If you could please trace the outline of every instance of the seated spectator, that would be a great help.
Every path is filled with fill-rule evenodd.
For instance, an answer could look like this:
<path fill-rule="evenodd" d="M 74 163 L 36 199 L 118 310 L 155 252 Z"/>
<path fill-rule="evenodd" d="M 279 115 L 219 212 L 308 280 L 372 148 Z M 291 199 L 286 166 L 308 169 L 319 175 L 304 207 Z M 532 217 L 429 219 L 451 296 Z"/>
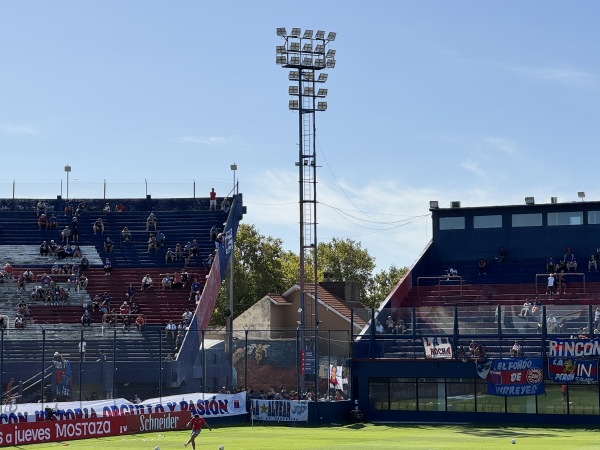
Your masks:
<path fill-rule="evenodd" d="M 94 222 L 93 227 L 93 233 L 96 234 L 103 234 L 104 232 L 105 226 L 103 221 L 102 218 L 99 218 Z"/>
<path fill-rule="evenodd" d="M 135 315 L 139 314 L 139 309 L 138 305 L 134 302 L 130 302 L 131 307 L 130 312 L 130 314 Z"/>
<path fill-rule="evenodd" d="M 563 260 L 566 265 L 567 269 L 567 271 L 574 271 L 574 273 L 577 269 L 577 264 L 575 256 L 570 246 L 567 246 L 566 251 L 564 255 Z"/>
<path fill-rule="evenodd" d="M 389 315 L 385 323 L 386 332 L 391 333 L 394 327 L 394 321 L 391 315 Z"/>
<path fill-rule="evenodd" d="M 50 249 L 50 248 L 46 241 L 43 241 L 41 245 L 40 243 L 39 253 L 40 251 L 40 256 L 48 256 Z"/>
<path fill-rule="evenodd" d="M 24 329 L 25 327 L 25 323 L 24 319 L 21 315 L 17 313 L 16 318 L 15 316 L 14 327 L 16 329 Z"/>
<path fill-rule="evenodd" d="M 115 207 L 115 212 L 125 212 L 126 209 L 124 204 L 122 203 L 118 203 Z"/>
<path fill-rule="evenodd" d="M 105 274 L 106 275 L 110 275 L 111 273 L 112 268 L 112 264 L 110 260 L 107 257 L 106 259 L 103 266 Z"/>
<path fill-rule="evenodd" d="M 66 258 L 67 257 L 73 257 L 74 250 L 71 244 L 70 244 L 65 247 Z"/>
<path fill-rule="evenodd" d="M 56 255 L 56 252 L 58 248 L 58 246 L 54 240 L 51 240 L 49 246 L 49 254 L 52 255 Z"/>
<path fill-rule="evenodd" d="M 123 317 L 123 332 L 129 332 L 131 324 L 131 320 L 129 316 L 130 315 L 127 315 Z"/>
<path fill-rule="evenodd" d="M 106 202 L 103 208 L 103 212 L 106 214 L 110 213 L 111 211 L 111 207 L 109 202 Z"/>
<path fill-rule="evenodd" d="M 145 324 L 145 321 L 142 315 L 138 315 L 136 318 L 135 323 L 138 330 L 138 331 L 142 332 Z"/>
<path fill-rule="evenodd" d="M 179 260 L 183 258 L 183 250 L 180 244 L 181 243 L 177 243 L 175 249 L 175 256 L 177 260 Z"/>
<path fill-rule="evenodd" d="M 39 200 L 36 206 L 36 216 L 38 216 L 38 217 L 42 214 L 47 214 L 47 207 L 44 201 L 43 200 Z"/>
<path fill-rule="evenodd" d="M 546 272 L 548 273 L 552 273 L 556 271 L 557 269 L 556 262 L 553 256 L 549 256 L 546 261 Z"/>
<path fill-rule="evenodd" d="M 68 245 L 71 234 L 71 232 L 69 226 L 65 226 L 65 227 L 61 232 L 61 243 L 64 245 Z"/>
<path fill-rule="evenodd" d="M 148 253 L 151 251 L 157 252 L 158 248 L 158 243 L 154 234 L 151 234 L 149 239 L 147 242 L 147 251 Z"/>
<path fill-rule="evenodd" d="M 567 284 L 565 275 L 561 273 L 561 274 L 558 275 L 558 280 L 557 284 L 558 288 L 558 294 L 566 294 Z"/>
<path fill-rule="evenodd" d="M 153 284 L 153 281 L 149 274 L 146 274 L 143 278 L 141 284 L 141 288 L 142 290 L 146 290 L 151 288 Z"/>
<path fill-rule="evenodd" d="M 181 270 L 181 277 L 182 285 L 184 286 L 188 283 L 189 279 L 189 275 L 185 268 Z"/>
<path fill-rule="evenodd" d="M 104 242 L 104 251 L 109 253 L 112 252 L 113 248 L 113 243 L 111 239 L 107 236 Z"/>
<path fill-rule="evenodd" d="M 486 275 L 486 262 L 484 258 L 480 258 L 479 262 L 478 263 L 478 274 L 481 275 Z"/>
<path fill-rule="evenodd" d="M 403 320 L 401 319 L 397 319 L 395 322 L 394 327 L 392 331 L 393 334 L 403 334 L 405 330 L 405 325 Z"/>
<path fill-rule="evenodd" d="M 562 260 L 563 259 L 559 260 L 557 264 L 556 263 L 557 267 L 556 273 L 565 273 L 568 271 L 566 263 Z"/>
<path fill-rule="evenodd" d="M 553 333 L 557 332 L 557 320 L 551 313 L 547 319 L 547 330 L 549 333 Z"/>
<path fill-rule="evenodd" d="M 175 341 L 175 352 L 177 353 L 181 347 L 182 344 L 185 336 L 184 332 L 182 330 L 177 333 Z"/>
<path fill-rule="evenodd" d="M 48 225 L 49 229 L 57 229 L 57 219 L 55 215 L 56 214 L 51 214 L 50 218 L 48 220 Z"/>
<path fill-rule="evenodd" d="M 56 253 L 56 256 L 59 260 L 64 259 L 68 256 L 67 252 L 66 252 L 65 248 L 62 244 L 58 246 L 55 253 Z"/>
<path fill-rule="evenodd" d="M 470 344 L 469 345 L 469 351 L 472 357 L 473 356 L 474 358 L 476 350 L 479 344 L 474 340 L 471 340 Z"/>
<path fill-rule="evenodd" d="M 65 205 L 64 210 L 64 215 L 73 215 L 74 211 L 74 209 L 71 203 L 69 202 L 68 201 Z"/>
<path fill-rule="evenodd" d="M 88 279 L 84 274 L 80 275 L 78 280 L 79 286 L 79 287 L 83 289 L 87 289 L 88 284 L 89 280 Z"/>
<path fill-rule="evenodd" d="M 153 227 L 154 231 L 157 231 L 157 219 L 154 213 L 150 213 L 150 214 L 147 219 L 146 224 L 146 231 L 150 231 L 148 230 Z"/>
<path fill-rule="evenodd" d="M 100 306 L 102 302 L 102 300 L 99 294 L 96 294 L 92 300 L 92 309 L 94 312 L 97 311 L 99 312 L 100 310 Z"/>
<path fill-rule="evenodd" d="M 41 214 L 38 219 L 37 224 L 38 222 L 38 227 L 40 230 L 44 229 L 48 229 L 49 224 L 48 219 L 45 214 Z"/>
<path fill-rule="evenodd" d="M 170 275 L 166 273 L 162 279 L 161 284 L 163 290 L 166 289 L 171 289 L 172 287 L 172 279 Z"/>
<path fill-rule="evenodd" d="M 163 246 L 164 246 L 166 240 L 166 236 L 163 231 L 158 231 L 156 235 L 156 238 L 157 244 L 159 248 Z"/>
<path fill-rule="evenodd" d="M 165 255 L 165 263 L 168 263 L 169 261 L 173 262 L 175 259 L 175 254 L 172 250 L 171 248 L 168 248 Z"/>
<path fill-rule="evenodd" d="M 126 296 L 128 300 L 129 301 L 133 301 L 136 291 L 132 284 L 133 283 L 130 283 L 128 288 L 127 289 Z"/>
<path fill-rule="evenodd" d="M 170 337 L 174 339 L 175 339 L 177 330 L 177 326 L 174 324 L 172 320 L 169 320 L 169 321 L 165 328 L 165 333 L 166 337 Z"/>
<path fill-rule="evenodd" d="M 77 216 L 80 216 L 84 211 L 85 213 L 85 204 L 84 202 L 79 202 L 75 211 L 75 215 Z"/>
<path fill-rule="evenodd" d="M 477 362 L 485 362 L 487 359 L 487 355 L 485 349 L 483 345 L 479 344 L 476 348 L 475 350 L 475 354 L 474 356 Z"/>
<path fill-rule="evenodd" d="M 213 242 L 215 242 L 219 233 L 220 230 L 218 226 L 217 225 L 213 225 L 210 230 L 209 232 L 210 240 Z"/>
<path fill-rule="evenodd" d="M 503 246 L 501 246 L 498 251 L 498 255 L 496 257 L 498 264 L 505 262 L 507 255 L 507 253 Z"/>
<path fill-rule="evenodd" d="M 12 280 L 13 276 L 13 268 L 9 262 L 5 263 L 4 268 L 3 268 L 5 276 L 9 281 Z"/>
<path fill-rule="evenodd" d="M 191 301 L 195 299 L 196 294 L 197 294 L 201 293 L 202 287 L 201 283 L 195 278 L 194 278 L 190 286 L 190 290 L 189 299 Z"/>
<path fill-rule="evenodd" d="M 121 305 L 119 309 L 119 314 L 122 315 L 129 315 L 130 313 L 130 307 L 127 301 L 124 301 Z"/>
<path fill-rule="evenodd" d="M 588 271 L 591 272 L 592 270 L 592 269 L 597 272 L 598 267 L 598 263 L 596 259 L 596 255 L 592 253 L 588 262 Z"/>
<path fill-rule="evenodd" d="M 449 267 L 447 271 L 448 279 L 451 277 L 458 276 L 458 270 L 451 266 L 452 267 Z"/>
<path fill-rule="evenodd" d="M 214 253 L 210 253 L 205 259 L 203 262 L 203 265 L 205 269 L 209 270 L 212 266 L 214 259 Z"/>
<path fill-rule="evenodd" d="M 83 271 L 88 270 L 90 266 L 90 264 L 88 258 L 84 255 L 83 255 L 80 261 L 80 270 Z"/>
<path fill-rule="evenodd" d="M 26 283 L 32 283 L 34 280 L 34 276 L 33 272 L 29 269 L 25 269 L 25 270 L 23 273 L 24 278 Z"/>
<path fill-rule="evenodd" d="M 193 315 L 192 312 L 188 309 L 186 309 L 186 310 L 182 315 L 182 322 L 186 328 L 190 326 Z"/>
<path fill-rule="evenodd" d="M 91 326 L 92 321 L 92 317 L 89 311 L 87 310 L 85 310 L 80 320 L 83 327 L 84 326 Z"/>
<path fill-rule="evenodd" d="M 82 258 L 82 252 L 79 246 L 80 245 L 76 245 L 73 250 L 72 256 L 74 257 L 72 258 Z"/>
<path fill-rule="evenodd" d="M 121 236 L 122 242 L 129 242 L 131 239 L 131 233 L 127 226 L 125 226 L 121 232 Z"/>
<path fill-rule="evenodd" d="M 222 200 L 221 205 L 221 210 L 226 213 L 228 213 L 230 209 L 230 203 L 227 197 L 226 197 Z"/>
<path fill-rule="evenodd" d="M 71 274 L 67 280 L 67 286 L 69 290 L 73 287 L 77 288 L 79 279 L 76 274 Z"/>
<path fill-rule="evenodd" d="M 513 357 L 518 357 L 522 356 L 522 349 L 521 345 L 517 339 L 514 343 L 514 344 L 510 350 L 510 355 Z"/>
<path fill-rule="evenodd" d="M 521 309 L 521 311 L 519 315 L 524 317 L 525 316 L 529 315 L 531 304 L 529 300 L 527 299 L 526 299 Z"/>

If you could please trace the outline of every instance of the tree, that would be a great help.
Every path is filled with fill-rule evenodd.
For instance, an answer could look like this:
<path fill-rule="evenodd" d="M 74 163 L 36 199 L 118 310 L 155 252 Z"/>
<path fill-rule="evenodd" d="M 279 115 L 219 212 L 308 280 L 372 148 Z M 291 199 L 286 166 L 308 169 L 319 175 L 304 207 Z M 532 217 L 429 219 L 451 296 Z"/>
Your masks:
<path fill-rule="evenodd" d="M 378 273 L 371 279 L 367 288 L 368 293 L 366 299 L 362 302 L 367 306 L 377 308 L 384 300 L 408 270 L 408 267 L 398 268 L 393 264 L 387 271 L 383 270 Z"/>
<path fill-rule="evenodd" d="M 262 235 L 254 225 L 240 224 L 237 231 L 234 249 L 234 286 L 233 290 L 234 318 L 269 293 L 281 293 L 291 286 L 297 280 L 290 278 L 293 274 L 293 253 L 283 251 L 281 239 Z M 224 312 L 228 305 L 227 293 L 224 282 L 211 321 L 211 325 L 223 325 L 225 321 Z"/>

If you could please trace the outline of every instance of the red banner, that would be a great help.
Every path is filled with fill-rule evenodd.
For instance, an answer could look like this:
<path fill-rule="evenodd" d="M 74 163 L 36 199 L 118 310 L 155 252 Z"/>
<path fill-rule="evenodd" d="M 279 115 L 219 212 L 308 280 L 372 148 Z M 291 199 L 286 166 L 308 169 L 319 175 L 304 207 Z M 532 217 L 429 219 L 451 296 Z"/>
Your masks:
<path fill-rule="evenodd" d="M 127 432 L 127 416 L 121 416 L 119 417 L 55 421 L 33 422 L 25 422 L 17 424 L 5 425 L 0 425 L 0 447 L 9 447 L 30 444 L 91 438 L 95 438 L 120 435 Z"/>

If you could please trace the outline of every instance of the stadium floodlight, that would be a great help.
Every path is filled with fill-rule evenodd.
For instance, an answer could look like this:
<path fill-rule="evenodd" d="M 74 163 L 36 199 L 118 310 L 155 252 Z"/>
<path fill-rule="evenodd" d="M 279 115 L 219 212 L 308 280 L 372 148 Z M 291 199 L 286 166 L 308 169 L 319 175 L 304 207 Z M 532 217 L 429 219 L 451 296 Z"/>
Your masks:
<path fill-rule="evenodd" d="M 305 72 L 307 71 L 303 72 L 303 80 L 306 81 L 313 81 L 314 79 L 314 75 L 313 71 Z"/>
<path fill-rule="evenodd" d="M 299 72 L 297 71 L 290 71 L 288 77 L 289 80 L 299 80 Z"/>
<path fill-rule="evenodd" d="M 315 48 L 315 53 L 322 54 L 326 53 L 325 52 L 325 45 L 321 44 L 317 44 Z"/>
<path fill-rule="evenodd" d="M 312 39 L 313 35 L 313 30 L 308 29 L 304 31 L 304 34 L 303 38 L 306 39 Z"/>
<path fill-rule="evenodd" d="M 329 58 L 334 58 L 336 53 L 336 50 L 332 49 L 329 49 L 327 52 L 326 57 Z"/>
<path fill-rule="evenodd" d="M 318 68 L 325 68 L 325 60 L 321 58 L 317 58 L 316 60 L 315 58 L 315 67 Z"/>
<path fill-rule="evenodd" d="M 336 33 L 334 32 L 329 32 L 328 37 L 327 35 L 327 40 L 330 41 L 334 41 L 336 37 Z"/>
<path fill-rule="evenodd" d="M 298 110 L 299 108 L 299 101 L 297 100 L 290 100 L 289 103 L 289 109 L 292 110 Z"/>
<path fill-rule="evenodd" d="M 322 30 L 318 30 L 315 35 L 315 39 L 324 39 L 325 32 Z"/>
<path fill-rule="evenodd" d="M 290 64 L 293 65 L 299 66 L 300 64 L 300 57 L 296 56 L 294 56 L 290 58 Z"/>
<path fill-rule="evenodd" d="M 313 51 L 313 47 L 311 43 L 305 43 L 303 46 L 303 52 L 311 52 Z"/>
<path fill-rule="evenodd" d="M 327 68 L 335 68 L 336 60 L 334 59 L 328 59 L 326 64 Z"/>
<path fill-rule="evenodd" d="M 280 56 L 276 56 L 276 64 L 278 64 L 282 65 L 287 63 L 287 57 L 283 55 L 278 55 Z"/>
<path fill-rule="evenodd" d="M 289 44 L 291 45 L 290 46 L 289 50 L 292 52 L 300 52 L 300 43 L 298 42 L 293 42 Z"/>
<path fill-rule="evenodd" d="M 328 90 L 329 89 L 323 88 L 319 88 L 318 90 L 317 97 L 319 97 L 323 98 L 327 96 Z"/>
<path fill-rule="evenodd" d="M 278 36 L 282 36 L 283 37 L 287 35 L 286 28 L 282 27 L 278 27 L 276 31 Z"/>
<path fill-rule="evenodd" d="M 276 53 L 279 54 L 286 54 L 287 52 L 286 47 L 283 45 L 280 45 L 276 46 Z"/>
<path fill-rule="evenodd" d="M 313 66 L 313 58 L 311 57 L 304 57 L 302 61 L 302 65 L 305 66 Z"/>
<path fill-rule="evenodd" d="M 322 83 L 326 82 L 328 78 L 328 74 L 324 73 L 320 73 L 318 78 L 317 81 Z"/>
<path fill-rule="evenodd" d="M 289 86 L 288 91 L 289 95 L 293 95 L 297 96 L 299 94 L 299 90 L 298 86 Z"/>
<path fill-rule="evenodd" d="M 290 37 L 296 37 L 294 38 L 300 37 L 301 31 L 301 29 L 297 27 L 293 27 L 291 32 L 290 35 Z"/>
<path fill-rule="evenodd" d="M 319 111 L 323 111 L 327 110 L 327 102 L 318 102 L 317 106 L 317 110 Z"/>
<path fill-rule="evenodd" d="M 313 96 L 314 94 L 314 89 L 312 87 L 306 86 L 303 91 L 303 95 L 308 96 Z"/>

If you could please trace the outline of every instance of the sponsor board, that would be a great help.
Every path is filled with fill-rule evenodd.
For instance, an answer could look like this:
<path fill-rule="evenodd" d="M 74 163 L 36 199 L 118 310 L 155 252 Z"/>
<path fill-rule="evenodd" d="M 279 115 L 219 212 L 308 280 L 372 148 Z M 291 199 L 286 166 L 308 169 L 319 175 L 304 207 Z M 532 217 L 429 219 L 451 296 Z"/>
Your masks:
<path fill-rule="evenodd" d="M 308 401 L 280 400 L 264 400 L 256 399 L 252 401 L 252 418 L 256 420 L 286 422 L 308 422 Z"/>

